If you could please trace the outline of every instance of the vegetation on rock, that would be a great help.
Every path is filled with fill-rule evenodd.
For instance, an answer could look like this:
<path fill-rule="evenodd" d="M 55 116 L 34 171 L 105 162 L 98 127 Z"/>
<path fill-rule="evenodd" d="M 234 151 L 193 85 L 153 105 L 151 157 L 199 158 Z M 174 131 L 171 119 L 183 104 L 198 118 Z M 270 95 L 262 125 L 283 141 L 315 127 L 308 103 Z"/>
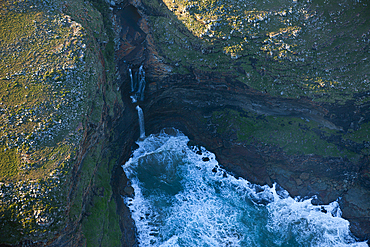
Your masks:
<path fill-rule="evenodd" d="M 363 1 L 248 1 L 229 0 L 219 1 L 206 1 L 164 0 L 165 7 L 153 6 L 156 4 L 143 1 L 149 6 L 165 13 L 167 8 L 171 11 L 170 18 L 159 16 L 153 17 L 153 28 L 156 32 L 155 37 L 161 48 L 169 63 L 202 69 L 228 71 L 236 74 L 241 81 L 256 89 L 273 95 L 287 97 L 309 97 L 317 101 L 345 103 L 345 101 L 353 98 L 356 93 L 369 91 L 369 79 L 367 73 L 369 69 L 369 24 L 367 3 Z M 187 34 L 181 31 L 185 28 L 191 32 Z"/>
<path fill-rule="evenodd" d="M 107 14 L 108 8 L 104 1 L 94 1 L 94 4 L 82 1 L 6 0 L 0 2 L 0 142 L 0 227 L 2 231 L 0 243 L 16 244 L 26 239 L 34 241 L 47 241 L 60 234 L 70 220 L 66 215 L 76 215 L 80 219 L 83 212 L 82 204 L 75 206 L 78 200 L 86 199 L 86 190 L 95 184 L 82 180 L 73 190 L 85 192 L 84 198 L 71 198 L 67 199 L 73 177 L 72 168 L 81 155 L 83 137 L 88 123 L 98 125 L 101 120 L 104 105 L 122 104 L 119 93 L 113 89 L 112 83 L 114 78 L 113 35 Z M 110 212 L 115 208 L 108 192 L 105 197 L 106 205 L 100 209 Z M 83 166 L 81 173 L 96 169 L 98 165 L 104 167 L 109 165 L 94 162 Z M 109 185 L 110 175 L 99 180 L 107 190 L 111 190 Z M 105 12 L 105 17 L 95 8 L 101 5 Z M 112 227 L 118 227 L 117 219 L 111 218 Z M 94 179 L 94 174 L 90 174 L 88 180 Z M 120 241 L 117 235 L 112 241 Z M 106 101 L 102 99 L 106 93 Z"/>
<path fill-rule="evenodd" d="M 322 104 L 337 106 L 354 105 L 359 108 L 368 106 L 370 87 L 368 73 L 370 65 L 369 10 L 367 1 L 330 1 L 326 0 L 308 1 L 243 1 L 239 0 L 207 1 L 164 0 L 163 4 L 144 0 L 144 4 L 149 9 L 154 37 L 158 48 L 168 64 L 173 66 L 173 73 L 187 74 L 194 70 L 223 72 L 258 91 L 275 97 L 299 99 L 303 98 Z M 252 117 L 247 123 L 241 117 L 234 121 L 234 127 L 238 129 L 238 137 L 242 139 L 254 135 L 258 140 L 282 147 L 290 152 L 306 154 L 312 153 L 328 156 L 354 156 L 351 146 L 357 146 L 357 154 L 364 155 L 369 153 L 369 141 L 364 134 L 368 131 L 367 119 L 364 115 L 348 132 L 346 128 L 336 132 L 324 127 L 310 127 L 306 134 L 299 134 L 302 124 L 300 118 L 284 119 Z M 220 132 L 233 120 L 228 119 L 230 112 L 215 112 Z M 300 145 L 292 145 L 293 150 L 283 141 L 285 134 L 291 133 L 294 128 L 293 135 L 295 140 L 308 139 Z M 271 133 L 270 138 L 265 138 L 267 134 L 262 130 L 274 130 L 277 134 Z M 338 142 L 343 137 L 343 142 L 351 140 L 345 146 Z M 285 126 L 281 128 L 273 127 L 281 124 Z M 246 111 L 246 115 L 254 114 Z"/>

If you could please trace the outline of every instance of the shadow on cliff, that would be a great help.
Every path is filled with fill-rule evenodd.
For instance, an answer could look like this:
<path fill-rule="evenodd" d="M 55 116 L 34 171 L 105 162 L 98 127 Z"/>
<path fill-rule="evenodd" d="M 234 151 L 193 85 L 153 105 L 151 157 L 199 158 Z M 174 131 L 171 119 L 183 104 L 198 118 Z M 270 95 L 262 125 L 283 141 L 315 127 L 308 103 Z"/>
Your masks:
<path fill-rule="evenodd" d="M 158 59 L 161 47 L 155 43 L 147 20 L 148 16 L 160 16 L 170 18 L 178 18 L 167 9 L 162 1 L 158 1 L 162 6 L 163 12 L 149 6 L 141 5 L 135 6 L 126 2 L 114 9 L 117 23 L 121 26 L 120 32 L 120 46 L 116 53 L 116 59 L 121 78 L 120 90 L 126 106 L 130 111 L 131 131 L 136 132 L 130 137 L 138 138 L 139 126 L 134 104 L 130 103 L 130 82 L 129 67 L 135 73 L 142 64 L 147 74 L 147 86 L 145 92 L 145 100 L 139 103 L 144 110 L 146 133 L 157 133 L 165 127 L 175 127 L 188 136 L 192 142 L 188 145 L 200 145 L 215 153 L 221 165 L 238 177 L 244 177 L 253 183 L 270 185 L 275 181 L 289 191 L 292 196 L 312 197 L 318 195 L 317 203 L 328 203 L 342 196 L 346 199 L 342 201 L 344 216 L 351 220 L 352 229 L 355 234 L 363 238 L 368 238 L 370 234 L 368 220 L 360 217 L 355 213 L 356 198 L 352 198 L 343 182 L 345 173 L 355 174 L 368 165 L 365 158 L 355 164 L 347 158 L 329 157 L 324 157 L 317 155 L 288 155 L 278 147 L 264 144 L 257 140 L 250 142 L 239 141 L 236 134 L 239 126 L 233 126 L 233 131 L 227 134 L 219 134 L 214 124 L 210 124 L 209 120 L 216 111 L 233 110 L 241 113 L 250 112 L 261 116 L 294 117 L 312 120 L 327 128 L 337 131 L 347 130 L 349 124 L 338 114 L 333 117 L 332 112 L 344 112 L 346 107 L 335 107 L 329 104 L 319 104 L 307 99 L 294 99 L 273 97 L 266 93 L 254 90 L 236 79 L 235 75 L 229 73 L 213 72 L 207 72 L 200 69 L 188 66 L 188 74 L 181 75 L 168 72 L 169 65 Z M 128 181 L 125 177 L 120 183 L 117 178 L 115 194 L 120 193 L 129 196 L 131 189 Z M 191 39 L 196 38 L 191 33 L 181 22 L 177 22 L 175 26 Z M 121 164 L 125 162 L 129 157 L 130 148 L 127 146 L 121 158 Z M 360 185 L 356 182 L 352 189 L 358 194 L 365 193 Z M 124 177 L 121 167 L 117 167 L 117 173 Z M 316 180 L 304 179 L 308 175 Z M 360 117 L 350 115 L 355 120 Z M 331 183 L 339 184 L 336 188 Z M 339 144 L 342 140 L 336 140 Z"/>

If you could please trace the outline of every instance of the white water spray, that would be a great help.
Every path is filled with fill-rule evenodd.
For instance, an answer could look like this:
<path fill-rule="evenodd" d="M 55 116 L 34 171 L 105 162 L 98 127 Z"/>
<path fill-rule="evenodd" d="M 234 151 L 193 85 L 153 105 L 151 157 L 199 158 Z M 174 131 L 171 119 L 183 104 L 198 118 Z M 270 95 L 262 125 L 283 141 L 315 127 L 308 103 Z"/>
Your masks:
<path fill-rule="evenodd" d="M 134 92 L 134 82 L 133 78 L 132 71 L 133 70 L 129 69 L 130 78 L 131 82 L 131 92 Z"/>
<path fill-rule="evenodd" d="M 271 246 L 294 246 L 329 247 L 333 246 L 354 247 L 364 247 L 368 245 L 364 242 L 357 242 L 351 235 L 349 229 L 349 222 L 340 217 L 340 210 L 338 202 L 333 202 L 328 205 L 312 205 L 311 199 L 305 200 L 293 199 L 287 192 L 275 185 L 273 187 L 254 185 L 241 178 L 235 178 L 220 167 L 214 154 L 202 148 L 195 147 L 191 148 L 187 145 L 189 139 L 179 132 L 166 130 L 158 134 L 149 136 L 137 142 L 139 148 L 135 150 L 132 156 L 123 168 L 135 191 L 135 197 L 124 197 L 126 204 L 130 209 L 137 228 L 139 246 L 170 247 L 191 246 L 220 246 L 241 247 L 254 246 L 258 247 Z"/>
<path fill-rule="evenodd" d="M 131 100 L 132 98 L 132 103 L 136 103 L 137 101 L 136 97 L 134 96 L 130 96 Z"/>
<path fill-rule="evenodd" d="M 136 108 L 138 112 L 139 123 L 140 129 L 140 138 L 145 138 L 145 133 L 144 118 L 143 112 L 141 108 L 139 107 L 141 106 L 136 106 Z"/>

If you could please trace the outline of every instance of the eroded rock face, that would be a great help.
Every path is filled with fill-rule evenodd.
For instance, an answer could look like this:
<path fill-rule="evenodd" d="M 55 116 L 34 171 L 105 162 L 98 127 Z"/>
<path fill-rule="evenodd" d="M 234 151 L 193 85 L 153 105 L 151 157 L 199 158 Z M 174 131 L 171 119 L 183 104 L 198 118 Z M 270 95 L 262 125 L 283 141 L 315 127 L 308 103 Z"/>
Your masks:
<path fill-rule="evenodd" d="M 326 204 L 339 198 L 344 217 L 351 222 L 351 229 L 356 236 L 367 240 L 370 236 L 370 224 L 369 159 L 365 152 L 366 140 L 363 144 L 353 141 L 350 130 L 361 129 L 362 124 L 369 122 L 367 105 L 357 106 L 350 102 L 343 105 L 322 102 L 318 103 L 307 97 L 295 98 L 284 98 L 256 90 L 241 82 L 233 72 L 221 71 L 206 71 L 191 64 L 183 67 L 187 73 L 175 73 L 173 69 L 179 65 L 164 62 L 165 58 L 161 57 L 162 44 L 154 41 L 152 23 L 147 21 L 159 13 L 155 11 L 155 7 L 136 2 L 136 5 L 124 4 L 115 10 L 115 18 L 120 27 L 120 46 L 117 52 L 117 59 L 122 80 L 121 91 L 124 99 L 129 100 L 130 82 L 128 69 L 137 70 L 143 64 L 148 78 L 144 102 L 140 103 L 145 115 L 146 134 L 156 133 L 165 127 L 176 127 L 191 139 L 190 145 L 202 145 L 216 154 L 220 164 L 235 175 L 243 177 L 254 183 L 270 185 L 275 182 L 287 189 L 292 196 L 308 197 L 317 196 L 316 202 Z M 121 189 L 123 194 L 130 196 L 130 185 L 124 185 Z M 174 25 L 185 36 L 189 35 L 186 30 Z M 136 122 L 135 132 L 139 129 L 137 117 L 133 117 Z M 346 112 L 347 106 L 351 106 L 355 110 Z M 162 13 L 164 19 L 166 14 Z"/>

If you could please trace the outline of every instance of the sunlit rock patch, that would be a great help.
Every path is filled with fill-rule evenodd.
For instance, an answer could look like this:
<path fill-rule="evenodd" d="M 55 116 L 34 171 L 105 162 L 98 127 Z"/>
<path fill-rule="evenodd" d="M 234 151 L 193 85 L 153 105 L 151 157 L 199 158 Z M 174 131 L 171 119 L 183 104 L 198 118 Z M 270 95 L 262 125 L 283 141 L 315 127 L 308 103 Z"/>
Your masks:
<path fill-rule="evenodd" d="M 152 16 L 154 35 L 158 44 L 166 44 L 161 48 L 166 60 L 177 68 L 173 72 L 187 73 L 185 68 L 196 67 L 207 70 L 227 71 L 237 76 L 239 80 L 256 89 L 279 97 L 308 97 L 316 101 L 343 103 L 353 98 L 355 93 L 370 91 L 367 72 L 369 68 L 369 38 L 367 5 L 366 1 L 322 1 L 313 3 L 309 1 L 244 1 L 238 0 L 206 1 L 164 0 L 165 7 L 148 1 L 143 1 L 148 7 L 162 13 L 170 10 L 169 18 L 158 16 Z"/>
<path fill-rule="evenodd" d="M 11 34 L 16 32 L 17 36 L 7 35 L 2 49 L 3 57 L 1 61 L 1 77 L 3 90 L 1 90 L 2 124 L 1 128 L 2 132 L 1 139 L 8 148 L 17 147 L 27 149 L 34 149 L 39 144 L 49 143 L 58 137 L 59 132 L 71 129 L 72 125 L 76 125 L 76 120 L 84 111 L 82 104 L 84 87 L 83 81 L 86 76 L 83 59 L 86 46 L 83 42 L 83 29 L 81 25 L 71 20 L 69 16 L 60 14 L 50 15 L 32 10 L 23 14 L 11 13 L 5 14 L 3 24 Z M 17 29 L 16 22 L 26 25 Z"/>

